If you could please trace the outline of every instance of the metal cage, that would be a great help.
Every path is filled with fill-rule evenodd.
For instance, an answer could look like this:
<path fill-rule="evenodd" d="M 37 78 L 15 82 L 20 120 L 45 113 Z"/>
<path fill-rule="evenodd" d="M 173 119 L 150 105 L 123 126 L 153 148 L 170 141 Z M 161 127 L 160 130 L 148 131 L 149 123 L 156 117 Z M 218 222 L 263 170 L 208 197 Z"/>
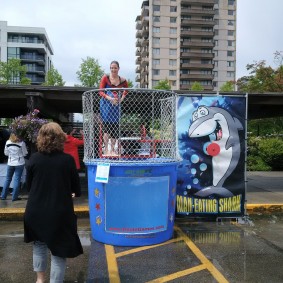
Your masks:
<path fill-rule="evenodd" d="M 170 91 L 138 89 L 108 88 L 88 91 L 83 94 L 83 112 L 84 148 L 84 160 L 85 164 L 110 163 L 155 163 L 174 162 L 178 161 L 177 150 L 176 123 L 176 94 Z"/>

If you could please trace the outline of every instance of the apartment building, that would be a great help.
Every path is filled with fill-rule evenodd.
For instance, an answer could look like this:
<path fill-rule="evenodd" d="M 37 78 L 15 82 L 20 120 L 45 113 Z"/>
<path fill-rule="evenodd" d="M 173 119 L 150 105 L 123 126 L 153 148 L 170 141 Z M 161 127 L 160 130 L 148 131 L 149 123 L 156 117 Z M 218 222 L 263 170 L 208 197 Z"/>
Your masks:
<path fill-rule="evenodd" d="M 168 79 L 172 90 L 190 90 L 193 82 L 199 82 L 205 90 L 213 90 L 217 91 L 226 81 L 235 81 L 236 69 L 236 0 L 151 0 L 147 1 L 143 1 L 141 7 L 141 14 L 136 17 L 136 80 L 140 85 L 141 88 L 152 88 L 161 80 Z"/>
<path fill-rule="evenodd" d="M 45 75 L 52 65 L 52 60 L 53 50 L 50 41 L 44 28 L 32 27 L 8 26 L 7 21 L 0 21 L 0 61 L 6 62 L 12 58 L 17 58 L 21 60 L 21 63 L 27 67 L 27 72 L 26 76 L 31 79 L 32 84 L 36 85 L 41 84 L 45 81 Z M 13 84 L 19 83 L 19 78 L 14 78 Z"/>

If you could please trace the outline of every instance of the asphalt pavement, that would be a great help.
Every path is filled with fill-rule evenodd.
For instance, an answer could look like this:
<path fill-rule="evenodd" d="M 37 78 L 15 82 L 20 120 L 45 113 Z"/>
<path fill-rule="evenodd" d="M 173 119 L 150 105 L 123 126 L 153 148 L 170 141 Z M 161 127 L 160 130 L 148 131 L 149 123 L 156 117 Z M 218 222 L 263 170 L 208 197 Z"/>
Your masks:
<path fill-rule="evenodd" d="M 283 171 L 277 171 L 267 172 L 247 172 L 246 205 L 247 214 L 261 212 L 271 213 L 274 211 L 279 212 L 283 212 Z M 23 189 L 20 194 L 21 200 L 13 202 L 11 200 L 11 195 L 8 196 L 6 200 L 0 200 L 0 220 L 21 219 L 25 209 L 28 195 Z M 74 198 L 74 203 L 75 211 L 78 216 L 88 216 L 89 212 L 88 202 L 87 179 L 84 174 L 80 174 L 82 189 L 82 196 L 78 198 Z"/>

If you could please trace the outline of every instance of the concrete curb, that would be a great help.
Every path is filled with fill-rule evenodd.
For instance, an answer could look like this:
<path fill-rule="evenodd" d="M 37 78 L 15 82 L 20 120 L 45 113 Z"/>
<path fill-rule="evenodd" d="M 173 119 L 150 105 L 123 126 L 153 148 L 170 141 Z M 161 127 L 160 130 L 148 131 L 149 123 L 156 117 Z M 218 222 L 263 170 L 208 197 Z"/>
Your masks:
<path fill-rule="evenodd" d="M 282 202 L 277 204 L 247 204 L 246 206 L 247 214 L 253 214 L 264 213 L 268 214 L 275 213 L 282 213 L 283 211 L 283 206 Z M 0 221 L 23 220 L 23 216 L 24 214 L 25 208 L 0 208 Z M 75 206 L 74 208 L 76 215 L 80 218 L 89 217 L 89 207 L 87 206 Z"/>

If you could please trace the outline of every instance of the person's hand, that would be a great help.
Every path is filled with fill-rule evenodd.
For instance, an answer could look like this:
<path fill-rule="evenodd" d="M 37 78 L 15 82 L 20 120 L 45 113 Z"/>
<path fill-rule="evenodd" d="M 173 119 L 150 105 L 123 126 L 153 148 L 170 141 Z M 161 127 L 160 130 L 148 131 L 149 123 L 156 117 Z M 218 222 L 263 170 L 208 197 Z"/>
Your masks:
<path fill-rule="evenodd" d="M 118 98 L 110 98 L 110 100 L 111 104 L 116 105 L 118 105 L 119 101 L 118 103 Z"/>

